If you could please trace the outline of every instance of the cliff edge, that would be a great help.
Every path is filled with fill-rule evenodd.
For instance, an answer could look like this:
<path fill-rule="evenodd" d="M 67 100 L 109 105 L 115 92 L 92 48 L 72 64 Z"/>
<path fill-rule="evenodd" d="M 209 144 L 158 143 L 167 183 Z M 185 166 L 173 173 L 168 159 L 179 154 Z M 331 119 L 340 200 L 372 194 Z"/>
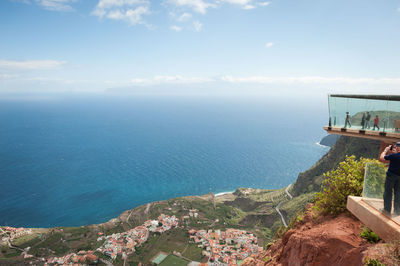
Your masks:
<path fill-rule="evenodd" d="M 276 242 L 265 251 L 257 255 L 248 258 L 243 262 L 242 266 L 258 265 L 312 265 L 316 266 L 335 265 L 363 265 L 364 256 L 363 252 L 373 245 L 359 236 L 363 227 L 362 223 L 349 213 L 344 213 L 336 217 L 328 216 L 322 216 L 316 217 L 309 206 L 303 217 L 297 219 L 293 229 L 286 232 L 281 239 Z"/>

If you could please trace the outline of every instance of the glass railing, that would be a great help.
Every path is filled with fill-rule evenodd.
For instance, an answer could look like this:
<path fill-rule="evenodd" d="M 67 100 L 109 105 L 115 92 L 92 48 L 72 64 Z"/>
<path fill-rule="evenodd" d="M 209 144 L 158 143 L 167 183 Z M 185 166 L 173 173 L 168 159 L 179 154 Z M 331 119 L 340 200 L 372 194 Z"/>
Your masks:
<path fill-rule="evenodd" d="M 336 127 L 353 129 L 395 133 L 400 133 L 400 96 L 378 95 L 329 95 L 329 126 Z"/>
<path fill-rule="evenodd" d="M 386 176 L 386 168 L 383 163 L 375 162 L 371 162 L 366 164 L 364 179 L 363 194 L 363 200 L 378 211 L 383 211 L 383 201 L 384 187 Z M 400 223 L 400 217 L 394 214 L 394 213 L 392 208 L 391 218 L 395 221 Z"/>

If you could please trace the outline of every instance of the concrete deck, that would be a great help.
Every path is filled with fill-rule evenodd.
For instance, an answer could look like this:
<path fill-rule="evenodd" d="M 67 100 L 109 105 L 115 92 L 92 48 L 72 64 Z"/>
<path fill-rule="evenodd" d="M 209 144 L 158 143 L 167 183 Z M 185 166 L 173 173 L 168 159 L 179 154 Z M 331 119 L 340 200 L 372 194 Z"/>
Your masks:
<path fill-rule="evenodd" d="M 393 143 L 399 141 L 400 141 L 400 132 L 398 133 L 388 133 L 390 132 L 385 133 L 377 131 L 369 130 L 361 130 L 354 127 L 355 128 L 349 128 L 343 129 L 339 127 L 334 127 L 323 126 L 324 130 L 326 130 L 328 134 L 335 134 L 347 136 L 365 138 L 379 140 L 386 143 Z"/>
<path fill-rule="evenodd" d="M 354 215 L 363 223 L 387 242 L 396 240 L 400 240 L 400 216 L 386 215 L 379 211 L 380 208 L 383 208 L 383 201 L 378 199 L 364 199 L 361 197 L 349 196 L 347 202 L 347 209 Z"/>

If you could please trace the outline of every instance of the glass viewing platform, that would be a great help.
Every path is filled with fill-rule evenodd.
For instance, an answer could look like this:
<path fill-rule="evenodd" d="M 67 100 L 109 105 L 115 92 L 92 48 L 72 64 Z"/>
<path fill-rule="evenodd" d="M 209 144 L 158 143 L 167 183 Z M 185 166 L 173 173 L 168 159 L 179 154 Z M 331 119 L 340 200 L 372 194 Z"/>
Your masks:
<path fill-rule="evenodd" d="M 387 169 L 383 163 L 367 163 L 365 170 L 363 192 L 362 199 L 372 207 L 379 211 L 383 210 L 383 202 L 384 186 L 386 177 L 386 173 Z M 395 214 L 392 207 L 392 211 L 390 217 L 393 221 L 400 225 L 400 216 Z"/>
<path fill-rule="evenodd" d="M 323 128 L 328 131 L 328 133 L 376 139 L 382 140 L 386 142 L 392 142 L 399 141 L 400 137 L 400 95 L 344 95 L 332 94 L 328 96 L 329 106 L 329 125 Z"/>
<path fill-rule="evenodd" d="M 375 232 L 376 234 L 387 242 L 400 240 L 400 217 L 394 213 L 393 206 L 390 214 L 386 214 L 381 211 L 383 208 L 383 201 L 384 185 L 386 177 L 386 167 L 384 163 L 372 162 L 367 164 L 365 169 L 363 193 L 362 197 L 349 196 L 347 200 L 347 209 L 361 221 L 365 225 Z"/>

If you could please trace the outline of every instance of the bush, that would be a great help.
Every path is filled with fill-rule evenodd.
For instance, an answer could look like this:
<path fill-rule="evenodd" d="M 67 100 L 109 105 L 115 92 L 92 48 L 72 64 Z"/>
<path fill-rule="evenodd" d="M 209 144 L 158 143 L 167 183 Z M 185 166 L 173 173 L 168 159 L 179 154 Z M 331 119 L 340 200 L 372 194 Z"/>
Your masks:
<path fill-rule="evenodd" d="M 381 263 L 378 259 L 368 259 L 366 260 L 364 265 L 367 266 L 385 266 L 385 265 Z"/>
<path fill-rule="evenodd" d="M 346 160 L 340 163 L 339 164 L 338 168 L 324 174 L 325 179 L 322 184 L 322 191 L 317 193 L 316 193 L 314 209 L 321 213 L 328 213 L 336 215 L 345 211 L 346 207 L 347 197 L 350 195 L 357 196 L 361 196 L 363 188 L 363 184 L 365 168 L 366 163 L 370 162 L 379 163 L 375 160 L 362 158 L 356 161 L 355 156 L 346 156 Z"/>
<path fill-rule="evenodd" d="M 365 227 L 362 231 L 360 235 L 360 236 L 368 241 L 368 242 L 372 243 L 376 243 L 380 240 L 379 236 L 376 233 L 369 229 L 370 228 Z"/>

